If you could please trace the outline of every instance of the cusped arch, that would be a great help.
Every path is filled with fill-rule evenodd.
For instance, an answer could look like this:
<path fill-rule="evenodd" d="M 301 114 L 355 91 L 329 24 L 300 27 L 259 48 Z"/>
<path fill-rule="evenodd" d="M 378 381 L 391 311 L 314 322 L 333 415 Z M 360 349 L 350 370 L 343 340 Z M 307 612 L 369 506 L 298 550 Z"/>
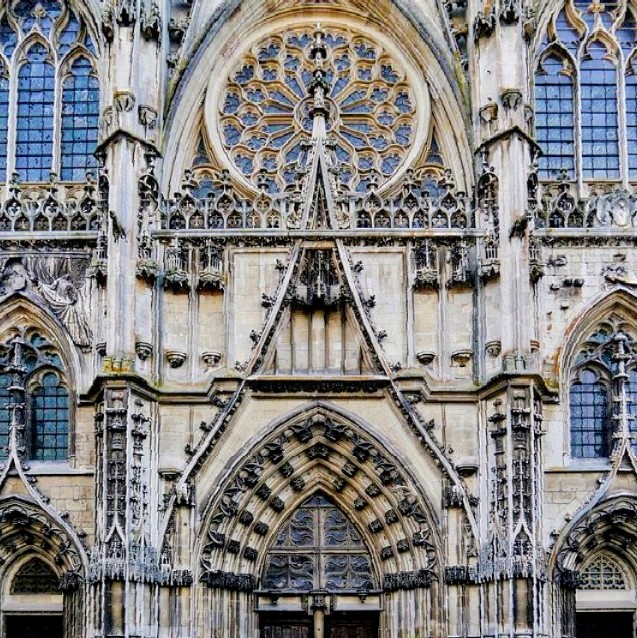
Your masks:
<path fill-rule="evenodd" d="M 28 497 L 14 496 L 0 500 L 0 564 L 4 567 L 0 579 L 4 581 L 8 570 L 13 570 L 16 565 L 29 557 L 38 557 L 51 567 L 60 578 L 61 587 L 75 588 L 86 578 L 87 556 L 75 532 L 64 522 L 56 519 Z"/>
<path fill-rule="evenodd" d="M 255 587 L 262 573 L 266 554 L 283 523 L 308 497 L 319 490 L 328 495 L 361 532 L 365 543 L 370 550 L 380 585 L 389 591 L 398 587 L 398 574 L 426 586 L 439 577 L 441 566 L 441 544 L 433 511 L 407 469 L 387 452 L 384 446 L 359 425 L 322 406 L 302 411 L 268 433 L 251 451 L 227 470 L 205 508 L 198 549 L 199 579 L 214 586 L 222 574 L 242 574 Z"/>
<path fill-rule="evenodd" d="M 469 115 L 462 95 L 465 87 L 459 82 L 453 55 L 442 43 L 442 33 L 431 29 L 431 19 L 420 15 L 421 10 L 402 2 L 382 2 L 375 5 L 362 21 L 360 12 L 351 6 L 315 8 L 309 15 L 307 9 L 283 3 L 274 11 L 265 5 L 244 0 L 226 4 L 213 13 L 204 31 L 207 35 L 199 41 L 189 41 L 190 55 L 180 64 L 186 69 L 175 87 L 166 120 L 163 192 L 177 191 L 184 171 L 190 167 L 191 156 L 198 142 L 199 127 L 197 114 L 210 77 L 219 77 L 221 65 L 234 56 L 246 41 L 259 40 L 254 29 L 279 31 L 286 22 L 302 16 L 308 24 L 324 23 L 327 15 L 331 15 L 332 19 L 359 25 L 363 32 L 379 36 L 401 53 L 399 57 L 417 70 L 413 78 L 417 90 L 424 91 L 430 86 L 437 99 L 438 108 L 431 121 L 439 134 L 439 141 L 461 190 L 468 191 L 472 180 L 472 159 L 469 141 L 464 134 L 460 138 L 451 132 L 468 130 Z M 399 41 L 387 29 L 386 11 L 394 12 L 406 29 L 413 32 L 413 37 L 403 38 Z M 198 6 L 194 6 L 192 15 L 197 15 Z M 236 37 L 237 32 L 243 33 L 240 41 Z M 217 55 L 219 50 L 226 52 L 224 56 Z M 450 135 L 442 135 L 440 131 L 448 131 Z"/>
<path fill-rule="evenodd" d="M 76 347 L 73 343 L 68 332 L 55 315 L 43 305 L 39 306 L 32 300 L 20 293 L 15 293 L 0 303 L 0 343 L 5 343 L 15 336 L 20 332 L 37 333 L 51 343 L 60 357 L 70 389 L 74 389 L 78 387 L 81 369 L 81 361 Z"/>
<path fill-rule="evenodd" d="M 637 572 L 637 499 L 634 494 L 620 494 L 604 500 L 583 511 L 563 530 L 553 551 L 552 559 L 554 572 L 564 580 L 569 580 L 576 585 L 580 585 L 579 572 L 594 556 L 603 551 L 609 552 L 616 558 L 621 557 L 622 562 L 630 568 L 633 575 Z"/>

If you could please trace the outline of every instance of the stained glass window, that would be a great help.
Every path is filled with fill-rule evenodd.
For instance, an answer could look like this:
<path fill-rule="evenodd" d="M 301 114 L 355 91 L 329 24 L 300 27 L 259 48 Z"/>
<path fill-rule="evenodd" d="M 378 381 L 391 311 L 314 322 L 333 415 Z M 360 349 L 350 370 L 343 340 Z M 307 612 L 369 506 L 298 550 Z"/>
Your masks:
<path fill-rule="evenodd" d="M 310 87 L 317 67 L 312 55 L 315 29 L 299 27 L 281 35 L 272 36 L 255 45 L 231 73 L 219 103 L 219 132 L 222 143 L 235 167 L 248 180 L 256 184 L 261 171 L 265 171 L 269 191 L 283 190 L 297 176 L 296 164 L 306 153 L 306 142 L 312 131 Z M 321 36 L 327 52 L 322 66 L 326 92 L 327 132 L 335 141 L 333 152 L 336 159 L 350 170 L 345 173 L 345 185 L 352 189 L 365 190 L 366 176 L 375 170 L 385 181 L 397 173 L 414 140 L 416 107 L 405 70 L 379 43 L 341 27 L 329 27 Z"/>
<path fill-rule="evenodd" d="M 373 585 L 371 560 L 359 532 L 339 508 L 327 497 L 322 494 L 317 494 L 305 501 L 282 528 L 268 554 L 262 585 L 266 589 L 301 591 L 323 588 L 332 591 L 371 589 Z"/>
<path fill-rule="evenodd" d="M 594 370 L 587 368 L 581 371 L 577 380 L 571 384 L 570 393 L 570 418 L 571 456 L 578 458 L 587 458 L 608 457 L 610 438 L 608 410 L 608 389 Z"/>
<path fill-rule="evenodd" d="M 55 90 L 55 70 L 48 51 L 42 44 L 36 44 L 28 51 L 26 64 L 20 68 L 18 79 L 18 93 L 16 127 L 15 169 L 23 181 L 47 181 L 52 167 Z"/>
<path fill-rule="evenodd" d="M 536 136 L 545 153 L 540 159 L 540 170 L 543 177 L 551 177 L 557 170 L 566 169 L 569 177 L 573 177 L 575 168 L 574 117 L 574 102 L 573 79 L 564 70 L 563 60 L 552 54 L 542 62 L 542 72 L 536 76 L 535 96 L 536 102 Z"/>
<path fill-rule="evenodd" d="M 606 47 L 594 43 L 589 49 L 590 58 L 582 61 L 580 71 L 582 150 L 582 169 L 584 178 L 619 178 L 618 106 L 617 97 L 617 74 L 615 65 L 605 57 Z"/>
<path fill-rule="evenodd" d="M 61 176 L 62 180 L 79 181 L 83 179 L 87 169 L 95 167 L 97 163 L 92 153 L 96 147 L 97 141 L 99 110 L 99 91 L 98 80 L 93 74 L 93 68 L 91 63 L 85 56 L 75 60 L 72 65 L 70 75 L 64 83 L 62 102 L 61 151 Z"/>
<path fill-rule="evenodd" d="M 581 583 L 581 589 L 590 590 L 623 590 L 627 588 L 626 576 L 616 561 L 603 554 L 596 557 L 583 568 L 580 573 Z"/>
<path fill-rule="evenodd" d="M 620 180 L 624 176 L 622 167 L 626 165 L 630 179 L 637 177 L 637 81 L 633 72 L 635 63 L 630 61 L 637 53 L 637 33 L 634 16 L 627 0 L 609 3 L 598 0 L 567 0 L 567 6 L 554 15 L 539 51 L 535 79 L 536 136 L 544 154 L 540 161 L 540 176 L 545 179 L 554 179 L 556 170 L 565 169 L 568 178 L 590 180 Z M 619 143 L 626 135 L 627 145 Z"/>
<path fill-rule="evenodd" d="M 15 575 L 11 585 L 11 594 L 59 594 L 59 579 L 51 567 L 39 558 L 33 558 L 24 564 Z"/>
<path fill-rule="evenodd" d="M 32 391 L 33 411 L 33 429 L 31 445 L 31 457 L 35 460 L 49 461 L 62 460 L 68 457 L 68 435 L 69 403 L 68 390 L 61 384 L 57 375 L 53 373 L 45 373 L 40 385 Z"/>
<path fill-rule="evenodd" d="M 28 457 L 36 461 L 62 461 L 68 459 L 69 435 L 69 392 L 64 380 L 64 369 L 58 354 L 51 344 L 35 332 L 25 336 L 17 335 L 0 347 L 0 456 L 6 456 L 12 420 L 12 405 L 22 406 L 17 412 L 18 421 L 26 426 L 17 433 L 19 445 L 27 450 Z"/>
<path fill-rule="evenodd" d="M 96 166 L 94 155 L 97 141 L 98 125 L 99 87 L 95 72 L 94 47 L 85 23 L 63 0 L 21 0 L 11 3 L 0 3 L 0 53 L 4 54 L 8 69 L 0 63 L 0 180 L 6 179 L 8 173 L 16 171 L 22 181 L 41 182 L 49 180 L 51 171 L 58 173 L 64 181 L 79 181 L 85 179 L 86 170 Z M 34 33 L 38 36 L 24 54 L 23 48 L 19 56 L 13 54 L 24 40 L 32 37 Z M 13 90 L 8 81 L 9 75 L 16 80 L 15 95 Z M 54 147 L 55 131 L 59 128 L 61 139 Z M 9 118 L 9 110 L 15 105 L 16 116 Z M 9 134 L 10 121 L 14 130 Z M 14 140 L 9 147 L 8 140 Z"/>
<path fill-rule="evenodd" d="M 6 175 L 7 161 L 7 143 L 9 106 L 9 85 L 8 72 L 0 60 L 0 181 L 4 180 Z"/>

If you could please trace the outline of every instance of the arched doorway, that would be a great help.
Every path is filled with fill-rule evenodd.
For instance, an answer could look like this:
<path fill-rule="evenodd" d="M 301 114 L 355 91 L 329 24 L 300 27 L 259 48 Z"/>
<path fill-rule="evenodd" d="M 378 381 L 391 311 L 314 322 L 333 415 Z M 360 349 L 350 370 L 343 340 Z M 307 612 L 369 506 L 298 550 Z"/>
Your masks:
<path fill-rule="evenodd" d="M 9 638 L 63 638 L 63 596 L 59 588 L 59 577 L 53 568 L 44 560 L 38 556 L 32 556 L 23 560 L 19 560 L 7 574 L 3 584 L 2 601 L 2 613 L 4 621 L 4 637 Z"/>
<path fill-rule="evenodd" d="M 631 638 L 634 634 L 635 611 L 637 604 L 635 587 L 630 572 L 622 561 L 609 552 L 600 552 L 585 563 L 580 571 L 580 581 L 576 596 L 576 638 L 596 638 L 603 635 Z"/>
<path fill-rule="evenodd" d="M 372 638 L 378 636 L 379 609 L 364 603 L 366 599 L 379 593 L 371 557 L 357 528 L 328 496 L 319 491 L 302 503 L 283 525 L 267 553 L 260 591 L 258 595 L 260 614 L 260 638 Z"/>

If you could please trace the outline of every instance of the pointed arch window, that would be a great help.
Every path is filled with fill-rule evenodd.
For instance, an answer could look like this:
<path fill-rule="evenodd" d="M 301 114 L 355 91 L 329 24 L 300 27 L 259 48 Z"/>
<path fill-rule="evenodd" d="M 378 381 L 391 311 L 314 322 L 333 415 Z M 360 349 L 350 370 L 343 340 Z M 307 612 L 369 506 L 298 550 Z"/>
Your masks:
<path fill-rule="evenodd" d="M 59 594 L 59 579 L 53 569 L 39 558 L 35 557 L 23 564 L 15 575 L 11 584 L 10 594 Z"/>
<path fill-rule="evenodd" d="M 16 441 L 30 459 L 37 461 L 63 461 L 68 459 L 70 410 L 69 393 L 64 367 L 59 356 L 53 346 L 35 331 L 25 335 L 16 335 L 0 347 L 0 458 L 8 455 L 12 427 L 16 427 Z"/>
<path fill-rule="evenodd" d="M 572 458 L 606 458 L 612 452 L 613 434 L 623 435 L 624 427 L 626 436 L 633 435 L 631 441 L 633 448 L 637 448 L 637 353 L 635 335 L 618 315 L 613 315 L 601 324 L 585 341 L 576 357 L 569 389 L 570 433 L 570 450 Z"/>
<path fill-rule="evenodd" d="M 580 576 L 581 582 L 580 589 L 589 590 L 623 590 L 628 589 L 628 583 L 625 573 L 614 559 L 604 554 L 600 554 L 585 565 L 580 572 Z"/>
<path fill-rule="evenodd" d="M 547 34 L 538 53 L 535 80 L 536 138 L 544 153 L 540 160 L 540 176 L 544 179 L 556 178 L 558 171 L 564 171 L 568 179 L 619 181 L 623 179 L 637 179 L 637 86 L 634 79 L 634 60 L 637 50 L 637 35 L 632 7 L 624 0 L 612 5 L 598 0 L 589 1 L 567 0 L 563 7 L 550 21 Z"/>
<path fill-rule="evenodd" d="M 63 181 L 82 181 L 87 170 L 97 167 L 94 153 L 97 141 L 99 105 L 99 88 L 96 70 L 95 49 L 86 25 L 65 0 L 21 0 L 16 3 L 10 2 L 0 13 L 0 180 L 5 181 L 14 170 L 21 180 L 31 182 L 48 181 L 51 171 L 60 174 Z"/>
<path fill-rule="evenodd" d="M 310 591 L 316 589 L 326 589 L 330 591 L 354 591 L 373 588 L 373 581 L 371 559 L 358 530 L 330 498 L 320 493 L 306 500 L 283 526 L 268 553 L 262 583 L 264 589 L 291 591 Z"/>

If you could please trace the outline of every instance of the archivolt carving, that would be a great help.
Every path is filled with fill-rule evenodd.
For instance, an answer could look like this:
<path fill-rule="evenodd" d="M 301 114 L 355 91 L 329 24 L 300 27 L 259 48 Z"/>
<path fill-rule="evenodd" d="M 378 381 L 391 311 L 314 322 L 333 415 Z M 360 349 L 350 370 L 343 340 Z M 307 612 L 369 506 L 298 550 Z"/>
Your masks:
<path fill-rule="evenodd" d="M 44 552 L 56 564 L 64 570 L 63 584 L 68 584 L 72 582 L 79 584 L 83 577 L 83 566 L 81 557 L 74 541 L 63 528 L 56 524 L 35 504 L 23 498 L 15 497 L 0 502 L 0 565 L 7 563 L 20 553 L 36 547 L 39 552 Z"/>
<path fill-rule="evenodd" d="M 614 551 L 637 564 L 637 499 L 631 496 L 621 496 L 604 501 L 576 522 L 566 533 L 556 552 L 556 573 L 578 571 L 589 558 L 603 548 Z"/>
<path fill-rule="evenodd" d="M 385 453 L 379 443 L 358 427 L 334 415 L 317 410 L 310 414 L 306 413 L 268 437 L 234 472 L 214 501 L 211 515 L 207 520 L 201 556 L 201 579 L 214 586 L 225 586 L 227 578 L 219 579 L 219 574 L 235 573 L 249 564 L 251 574 L 258 574 L 267 548 L 281 523 L 310 494 L 320 487 L 326 492 L 365 529 L 369 546 L 378 548 L 376 563 L 390 589 L 426 587 L 437 577 L 439 546 L 428 509 L 405 471 Z"/>

